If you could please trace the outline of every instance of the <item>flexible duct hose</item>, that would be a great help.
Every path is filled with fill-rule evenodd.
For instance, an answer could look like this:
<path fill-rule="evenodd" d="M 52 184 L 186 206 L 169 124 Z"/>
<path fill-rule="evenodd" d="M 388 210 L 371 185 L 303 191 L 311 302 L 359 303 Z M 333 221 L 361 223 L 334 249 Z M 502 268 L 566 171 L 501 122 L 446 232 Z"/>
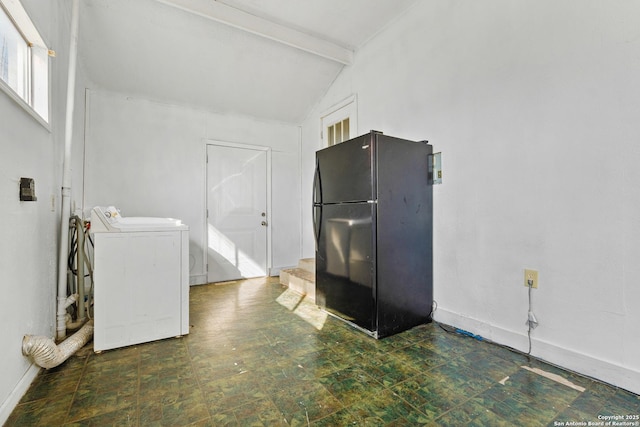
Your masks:
<path fill-rule="evenodd" d="M 32 357 L 35 363 L 39 366 L 46 369 L 53 368 L 61 364 L 82 347 L 92 338 L 94 328 L 93 321 L 89 321 L 77 332 L 58 345 L 49 337 L 25 335 L 23 338 L 22 351 L 23 355 Z"/>

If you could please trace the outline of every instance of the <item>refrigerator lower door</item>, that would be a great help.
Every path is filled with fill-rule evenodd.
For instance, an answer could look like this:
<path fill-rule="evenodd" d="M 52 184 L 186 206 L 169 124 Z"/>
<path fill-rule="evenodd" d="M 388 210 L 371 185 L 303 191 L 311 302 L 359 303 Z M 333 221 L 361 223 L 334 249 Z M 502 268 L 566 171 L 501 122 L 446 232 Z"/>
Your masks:
<path fill-rule="evenodd" d="M 375 204 L 367 203 L 351 203 L 347 204 L 326 205 L 322 206 L 322 218 L 318 228 L 319 232 L 317 241 L 318 247 L 316 254 L 316 301 L 319 306 L 338 317 L 370 332 L 375 332 L 375 271 L 374 267 L 375 253 L 374 241 L 375 223 Z"/>

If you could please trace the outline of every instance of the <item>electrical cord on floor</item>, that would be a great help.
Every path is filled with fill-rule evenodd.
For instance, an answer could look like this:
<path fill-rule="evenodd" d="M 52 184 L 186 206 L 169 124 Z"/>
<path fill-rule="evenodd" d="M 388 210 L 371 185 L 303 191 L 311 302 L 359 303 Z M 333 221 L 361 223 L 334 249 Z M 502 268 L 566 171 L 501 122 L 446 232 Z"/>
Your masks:
<path fill-rule="evenodd" d="M 434 323 L 447 333 L 461 335 L 468 337 L 474 338 L 480 341 L 484 341 L 484 338 L 478 335 L 475 335 L 470 332 L 463 330 L 463 329 L 451 327 L 451 331 L 444 327 L 441 323 L 434 321 Z M 433 313 L 437 310 L 438 306 L 437 301 L 434 300 L 432 307 L 432 319 L 433 317 Z"/>
<path fill-rule="evenodd" d="M 497 343 L 487 339 L 482 338 L 484 342 L 503 348 L 517 354 L 526 356 L 529 361 L 529 366 L 531 366 L 532 359 L 535 361 L 542 361 L 543 363 L 573 374 L 590 380 L 596 382 L 602 382 L 602 380 L 597 379 L 588 375 L 574 371 L 562 366 L 543 359 L 539 359 L 536 357 L 530 355 L 531 348 L 529 348 L 529 352 L 525 354 L 523 351 L 514 348 L 506 345 Z M 466 337 L 470 336 L 466 334 L 462 334 L 457 332 L 458 329 L 453 327 L 449 325 L 444 326 L 438 322 L 434 321 L 434 323 L 440 327 L 444 331 L 450 334 L 461 335 Z M 616 387 L 610 384 L 612 387 Z"/>
<path fill-rule="evenodd" d="M 528 341 L 528 349 L 525 354 L 529 357 L 531 356 L 532 346 L 531 332 L 537 325 L 537 321 L 533 315 L 532 308 L 532 296 L 531 292 L 533 287 L 533 281 L 528 279 L 528 316 L 527 321 L 528 329 L 527 333 Z M 434 321 L 442 330 L 450 334 L 454 334 L 469 337 L 481 341 L 485 341 L 489 343 L 494 344 L 520 354 L 523 354 L 523 352 L 512 347 L 496 343 L 483 337 L 461 329 L 460 328 L 450 327 L 451 329 L 446 328 L 438 322 Z M 434 300 L 434 312 L 437 307 L 437 304 Z"/>
<path fill-rule="evenodd" d="M 437 322 L 433 322 L 435 323 L 444 331 L 450 334 L 455 334 L 455 330 L 450 330 L 444 327 L 441 323 Z"/>
<path fill-rule="evenodd" d="M 508 350 L 514 353 L 527 356 L 530 360 L 531 355 L 515 348 L 502 344 L 497 343 L 478 335 L 475 335 L 471 333 L 458 328 L 453 327 L 449 325 L 446 327 L 440 323 L 434 321 L 434 323 L 440 327 L 444 331 L 449 334 L 457 335 L 469 338 L 473 338 L 477 340 L 485 342 Z"/>
<path fill-rule="evenodd" d="M 458 328 L 448 325 L 446 327 L 434 320 L 433 322 L 448 334 L 453 334 L 468 337 L 479 338 L 483 341 L 511 351 L 511 352 L 526 356 L 529 361 L 529 365 L 531 365 L 532 359 L 537 360 L 542 360 L 544 363 L 563 370 L 567 371 L 584 378 L 599 382 L 602 381 L 593 377 L 567 369 L 567 368 L 545 360 L 536 358 L 537 357 L 531 355 L 532 345 L 531 339 L 532 323 L 528 321 L 528 333 L 529 347 L 527 353 L 512 347 L 494 342 L 477 335 L 472 334 Z M 528 281 L 529 288 L 528 292 L 529 312 L 532 312 L 532 306 L 531 291 L 533 287 L 532 281 Z"/>
<path fill-rule="evenodd" d="M 451 327 L 451 331 L 438 322 L 435 322 L 441 329 L 450 334 L 460 335 L 463 336 L 473 338 L 480 341 L 487 341 L 482 336 L 474 334 L 465 330 L 458 328 Z"/>

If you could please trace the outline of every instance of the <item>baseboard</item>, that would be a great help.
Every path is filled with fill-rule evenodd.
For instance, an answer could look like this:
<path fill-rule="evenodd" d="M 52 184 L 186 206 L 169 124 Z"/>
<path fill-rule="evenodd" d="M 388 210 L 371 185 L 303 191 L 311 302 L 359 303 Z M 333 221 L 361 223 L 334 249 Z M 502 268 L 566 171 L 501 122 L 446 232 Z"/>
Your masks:
<path fill-rule="evenodd" d="M 208 276 L 205 274 L 198 275 L 190 275 L 189 280 L 189 286 L 199 285 L 203 285 L 208 283 Z M 269 269 L 267 276 L 274 277 L 279 275 L 281 270 L 288 268 L 294 268 L 292 267 L 273 267 Z"/>
<path fill-rule="evenodd" d="M 4 425 L 14 409 L 28 390 L 31 384 L 38 374 L 41 368 L 36 365 L 33 363 L 25 373 L 14 389 L 0 407 L 0 425 Z"/>
<path fill-rule="evenodd" d="M 198 275 L 190 275 L 189 280 L 189 284 L 192 285 L 197 285 L 206 284 L 207 282 L 207 275 L 205 274 L 202 274 Z"/>
<path fill-rule="evenodd" d="M 271 267 L 268 271 L 268 276 L 273 277 L 278 276 L 283 268 L 284 267 Z"/>
<path fill-rule="evenodd" d="M 632 392 L 640 395 L 640 372 L 632 370 L 586 354 L 581 353 L 535 337 L 535 332 L 532 337 L 531 355 L 537 358 L 571 371 L 581 374 Z M 480 336 L 493 342 L 513 348 L 524 353 L 528 351 L 528 338 L 525 332 L 518 332 L 506 329 L 441 308 L 438 308 L 434 313 L 434 320 L 438 322 L 456 327 Z"/>

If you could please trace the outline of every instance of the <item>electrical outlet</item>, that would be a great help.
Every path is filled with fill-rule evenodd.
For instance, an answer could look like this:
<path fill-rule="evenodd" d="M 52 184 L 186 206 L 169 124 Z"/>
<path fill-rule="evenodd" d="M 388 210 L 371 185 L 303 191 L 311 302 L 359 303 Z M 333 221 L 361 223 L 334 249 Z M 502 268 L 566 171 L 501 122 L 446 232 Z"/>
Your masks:
<path fill-rule="evenodd" d="M 524 272 L 524 286 L 527 287 L 531 286 L 533 288 L 538 288 L 538 271 L 536 270 L 525 269 Z"/>

